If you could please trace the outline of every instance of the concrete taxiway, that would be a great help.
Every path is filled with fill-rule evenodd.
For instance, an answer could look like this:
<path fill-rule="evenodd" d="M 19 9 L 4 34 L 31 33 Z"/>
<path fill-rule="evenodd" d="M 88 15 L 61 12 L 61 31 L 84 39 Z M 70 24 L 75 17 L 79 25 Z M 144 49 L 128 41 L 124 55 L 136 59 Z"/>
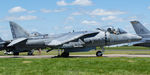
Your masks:
<path fill-rule="evenodd" d="M 58 56 L 54 55 L 40 55 L 36 56 L 0 56 L 0 58 L 60 58 Z M 150 57 L 150 55 L 136 55 L 122 54 L 106 54 L 102 56 L 105 57 Z M 67 58 L 81 58 L 92 57 L 96 57 L 96 55 L 69 55 L 71 56 Z"/>

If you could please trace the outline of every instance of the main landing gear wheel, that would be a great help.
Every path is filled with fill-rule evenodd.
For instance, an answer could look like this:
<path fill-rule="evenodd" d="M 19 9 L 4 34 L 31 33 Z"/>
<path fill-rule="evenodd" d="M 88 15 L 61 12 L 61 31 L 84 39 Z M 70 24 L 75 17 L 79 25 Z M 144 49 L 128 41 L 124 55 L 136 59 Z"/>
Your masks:
<path fill-rule="evenodd" d="M 35 50 L 32 50 L 28 52 L 29 57 L 30 56 L 33 55 L 34 51 Z"/>
<path fill-rule="evenodd" d="M 97 51 L 96 54 L 97 57 L 99 57 L 103 55 L 102 51 Z"/>
<path fill-rule="evenodd" d="M 19 55 L 19 52 L 13 52 L 14 57 L 15 56 Z"/>
<path fill-rule="evenodd" d="M 60 55 L 63 57 L 69 57 L 69 52 L 64 52 Z"/>
<path fill-rule="evenodd" d="M 33 55 L 33 52 L 28 52 L 29 57 L 30 56 Z"/>

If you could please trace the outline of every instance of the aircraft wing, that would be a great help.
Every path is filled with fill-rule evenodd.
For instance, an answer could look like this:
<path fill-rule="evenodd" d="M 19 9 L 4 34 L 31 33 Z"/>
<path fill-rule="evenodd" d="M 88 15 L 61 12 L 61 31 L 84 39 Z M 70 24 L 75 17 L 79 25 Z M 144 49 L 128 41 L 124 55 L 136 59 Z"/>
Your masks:
<path fill-rule="evenodd" d="M 75 40 L 81 37 L 87 35 L 100 33 L 96 31 L 95 32 L 93 31 L 83 31 L 81 32 L 75 32 L 64 34 L 63 35 L 63 36 L 53 39 L 49 44 L 48 42 L 48 46 L 56 46 L 61 45 L 68 42 Z"/>
<path fill-rule="evenodd" d="M 14 40 L 9 44 L 6 46 L 9 47 L 15 45 L 23 41 L 27 40 L 27 38 L 18 38 Z"/>

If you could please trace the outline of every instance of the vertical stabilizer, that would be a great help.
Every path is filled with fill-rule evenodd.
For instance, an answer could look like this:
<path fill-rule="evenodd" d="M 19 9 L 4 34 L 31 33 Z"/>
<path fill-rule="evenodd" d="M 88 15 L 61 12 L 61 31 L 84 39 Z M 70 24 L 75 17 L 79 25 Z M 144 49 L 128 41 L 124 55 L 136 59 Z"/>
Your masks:
<path fill-rule="evenodd" d="M 13 38 L 15 39 L 16 38 L 29 37 L 29 33 L 22 28 L 22 27 L 15 23 L 11 21 L 10 22 L 10 26 Z"/>
<path fill-rule="evenodd" d="M 2 40 L 1 36 L 0 38 L 0 42 L 4 42 L 4 40 Z"/>
<path fill-rule="evenodd" d="M 146 34 L 150 34 L 150 31 L 146 28 L 138 21 L 131 21 L 131 23 L 136 33 L 136 34 L 141 35 Z"/>

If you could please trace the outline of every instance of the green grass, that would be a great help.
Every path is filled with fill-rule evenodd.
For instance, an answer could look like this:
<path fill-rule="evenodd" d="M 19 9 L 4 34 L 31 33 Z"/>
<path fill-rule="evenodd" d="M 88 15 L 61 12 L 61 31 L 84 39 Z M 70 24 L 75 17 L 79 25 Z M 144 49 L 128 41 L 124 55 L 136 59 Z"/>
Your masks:
<path fill-rule="evenodd" d="M 33 59 L 13 58 L 4 58 L 0 59 L 0 75 L 150 75 L 150 59 L 148 58 L 126 58 L 120 57 L 122 58 L 116 57 L 112 58 L 100 57 L 91 57 L 87 58 L 51 58 Z"/>
<path fill-rule="evenodd" d="M 106 50 L 150 50 L 150 47 L 146 47 L 134 46 L 122 46 L 120 47 L 105 47 Z M 99 47 L 96 49 L 101 49 Z"/>

